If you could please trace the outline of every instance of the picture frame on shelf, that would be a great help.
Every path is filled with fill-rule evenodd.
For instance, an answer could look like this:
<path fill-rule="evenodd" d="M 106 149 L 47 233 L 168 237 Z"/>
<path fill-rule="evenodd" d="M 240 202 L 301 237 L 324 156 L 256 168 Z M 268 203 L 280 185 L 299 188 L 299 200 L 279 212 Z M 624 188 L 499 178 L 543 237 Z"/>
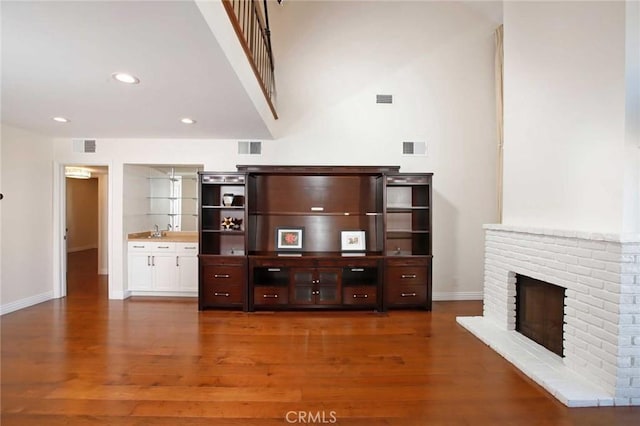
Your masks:
<path fill-rule="evenodd" d="M 276 230 L 276 251 L 301 251 L 303 248 L 303 237 L 304 227 L 278 227 Z"/>
<path fill-rule="evenodd" d="M 341 251 L 366 251 L 366 231 L 362 230 L 345 230 L 341 232 Z"/>

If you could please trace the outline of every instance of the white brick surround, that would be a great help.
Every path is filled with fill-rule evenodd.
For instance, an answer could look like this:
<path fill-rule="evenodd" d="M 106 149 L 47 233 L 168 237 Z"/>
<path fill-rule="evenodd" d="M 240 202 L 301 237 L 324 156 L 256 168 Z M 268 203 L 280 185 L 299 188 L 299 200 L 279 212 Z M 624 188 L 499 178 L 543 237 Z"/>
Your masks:
<path fill-rule="evenodd" d="M 459 318 L 459 322 L 510 360 L 509 351 L 527 351 L 526 359 L 532 352 L 519 346 L 522 339 L 515 330 L 515 274 L 521 274 L 566 288 L 564 339 L 564 358 L 558 357 L 540 346 L 542 359 L 533 357 L 529 368 L 521 362 L 512 362 L 566 404 L 572 406 L 603 405 L 640 405 L 640 235 L 619 235 L 536 229 L 499 225 L 485 225 L 486 238 L 485 245 L 484 309 L 483 317 Z M 554 373 L 556 383 L 559 375 L 566 379 L 557 389 L 552 385 Z M 545 363 L 546 376 L 540 373 L 540 363 Z M 578 392 L 574 391 L 583 384 L 582 378 L 589 382 Z M 570 383 L 574 377 L 580 384 Z M 586 389 L 595 390 L 590 394 Z"/>

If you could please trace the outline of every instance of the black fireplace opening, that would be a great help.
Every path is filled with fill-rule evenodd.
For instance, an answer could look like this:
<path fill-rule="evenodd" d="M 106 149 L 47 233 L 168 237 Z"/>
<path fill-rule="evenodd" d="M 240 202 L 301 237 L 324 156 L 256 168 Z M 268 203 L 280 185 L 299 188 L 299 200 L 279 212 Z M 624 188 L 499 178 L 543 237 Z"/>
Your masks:
<path fill-rule="evenodd" d="M 565 295 L 566 288 L 522 275 L 516 273 L 516 330 L 525 336 L 560 356 L 564 358 L 563 343 Z"/>

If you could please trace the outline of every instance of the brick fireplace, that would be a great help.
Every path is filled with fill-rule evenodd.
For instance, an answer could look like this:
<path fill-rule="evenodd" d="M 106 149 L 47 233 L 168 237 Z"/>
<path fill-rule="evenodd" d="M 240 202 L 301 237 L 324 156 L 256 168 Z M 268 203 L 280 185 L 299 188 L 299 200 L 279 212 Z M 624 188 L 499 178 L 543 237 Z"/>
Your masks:
<path fill-rule="evenodd" d="M 618 235 L 535 229 L 502 225 L 485 225 L 485 253 L 484 308 L 482 317 L 459 317 L 458 322 L 486 343 L 561 401 L 568 406 L 640 405 L 640 235 Z M 516 273 L 565 288 L 564 329 L 564 359 L 515 331 L 516 317 Z"/>

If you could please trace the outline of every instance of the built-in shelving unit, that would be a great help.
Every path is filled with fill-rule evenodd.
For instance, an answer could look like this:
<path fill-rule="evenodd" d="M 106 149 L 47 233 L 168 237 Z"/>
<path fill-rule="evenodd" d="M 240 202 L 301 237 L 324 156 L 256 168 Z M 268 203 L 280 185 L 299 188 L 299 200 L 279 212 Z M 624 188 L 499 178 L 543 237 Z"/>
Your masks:
<path fill-rule="evenodd" d="M 200 172 L 200 308 L 234 307 L 252 311 L 261 309 L 376 309 L 407 307 L 431 308 L 431 174 L 399 174 L 399 167 L 239 166 L 237 172 Z M 239 221 L 232 230 L 224 227 L 225 217 Z M 352 238 L 357 243 L 350 246 Z"/>
<path fill-rule="evenodd" d="M 385 235 L 386 256 L 385 261 L 385 308 L 416 307 L 431 307 L 432 252 L 431 229 L 431 188 L 432 174 L 398 174 L 386 175 L 386 204 L 385 215 L 387 219 Z"/>

